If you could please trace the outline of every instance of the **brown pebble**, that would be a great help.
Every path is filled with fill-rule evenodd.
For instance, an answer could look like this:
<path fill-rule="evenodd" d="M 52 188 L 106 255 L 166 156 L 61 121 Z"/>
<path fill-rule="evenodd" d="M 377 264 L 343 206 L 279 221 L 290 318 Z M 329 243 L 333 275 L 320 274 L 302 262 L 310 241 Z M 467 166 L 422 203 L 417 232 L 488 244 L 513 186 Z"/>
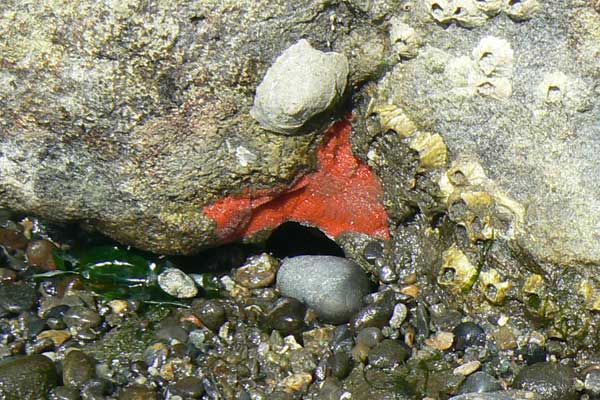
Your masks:
<path fill-rule="evenodd" d="M 10 269 L 6 268 L 0 268 L 0 282 L 10 282 L 15 281 L 17 276 L 16 272 Z"/>
<path fill-rule="evenodd" d="M 414 285 L 409 285 L 402 288 L 401 288 L 400 292 L 411 297 L 415 298 L 417 297 L 419 293 L 419 289 L 418 286 Z"/>
<path fill-rule="evenodd" d="M 475 361 L 468 362 L 457 367 L 453 370 L 453 375 L 458 375 L 467 376 L 478 370 L 481 366 L 481 365 L 480 361 L 475 360 Z"/>
<path fill-rule="evenodd" d="M 508 350 L 516 348 L 517 344 L 516 337 L 508 326 L 505 326 L 498 329 L 494 334 L 496 341 L 496 346 L 501 350 Z"/>
<path fill-rule="evenodd" d="M 436 335 L 429 338 L 425 340 L 425 344 L 430 347 L 434 348 L 438 350 L 445 350 L 449 349 L 452 345 L 454 340 L 454 334 L 450 332 L 440 331 Z"/>
<path fill-rule="evenodd" d="M 57 248 L 55 246 L 52 242 L 42 239 L 40 240 L 31 240 L 28 244 L 26 253 L 29 264 L 40 268 L 46 271 L 56 270 L 56 267 L 53 256 L 53 250 Z"/>
<path fill-rule="evenodd" d="M 312 381 L 312 375 L 304 372 L 299 373 L 288 376 L 282 380 L 281 384 L 284 391 L 289 393 L 296 392 L 302 390 L 308 386 Z"/>
<path fill-rule="evenodd" d="M 0 228 L 0 245 L 1 245 L 10 249 L 24 249 L 27 245 L 28 240 L 21 231 L 13 229 L 7 228 Z"/>
<path fill-rule="evenodd" d="M 42 332 L 37 336 L 37 340 L 41 341 L 42 340 L 47 338 L 51 339 L 54 344 L 54 346 L 58 347 L 71 338 L 71 333 L 67 330 L 47 330 Z"/>

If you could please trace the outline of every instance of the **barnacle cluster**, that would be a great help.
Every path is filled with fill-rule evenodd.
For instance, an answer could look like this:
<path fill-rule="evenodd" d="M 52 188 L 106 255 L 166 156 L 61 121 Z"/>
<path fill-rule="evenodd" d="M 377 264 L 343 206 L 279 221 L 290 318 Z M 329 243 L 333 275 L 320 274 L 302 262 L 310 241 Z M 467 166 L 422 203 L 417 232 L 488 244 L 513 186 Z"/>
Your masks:
<path fill-rule="evenodd" d="M 403 22 L 397 17 L 390 18 L 389 36 L 392 47 L 396 53 L 402 58 L 409 59 L 415 57 L 419 48 L 422 43 L 421 39 L 414 29 L 407 24 Z"/>
<path fill-rule="evenodd" d="M 491 240 L 499 236 L 511 236 L 515 227 L 522 223 L 524 216 L 524 210 L 521 205 L 502 193 L 486 175 L 481 165 L 472 159 L 457 159 L 441 178 L 438 183 L 447 205 L 450 218 L 459 225 L 464 227 L 472 243 L 483 240 Z"/>
<path fill-rule="evenodd" d="M 447 147 L 441 135 L 419 130 L 417 126 L 406 114 L 402 108 L 392 104 L 383 104 L 375 107 L 373 111 L 378 114 L 381 128 L 384 132 L 392 130 L 402 137 L 409 139 L 409 146 L 419 154 L 419 167 L 417 172 L 421 172 L 431 169 L 445 167 L 448 159 L 448 152 Z"/>
<path fill-rule="evenodd" d="M 459 25 L 468 28 L 480 26 L 484 24 L 486 20 L 499 14 L 503 13 L 515 21 L 523 21 L 531 18 L 539 6 L 538 0 L 524 0 L 520 1 L 508 0 L 423 0 L 423 4 L 436 22 L 443 24 L 457 23 Z"/>

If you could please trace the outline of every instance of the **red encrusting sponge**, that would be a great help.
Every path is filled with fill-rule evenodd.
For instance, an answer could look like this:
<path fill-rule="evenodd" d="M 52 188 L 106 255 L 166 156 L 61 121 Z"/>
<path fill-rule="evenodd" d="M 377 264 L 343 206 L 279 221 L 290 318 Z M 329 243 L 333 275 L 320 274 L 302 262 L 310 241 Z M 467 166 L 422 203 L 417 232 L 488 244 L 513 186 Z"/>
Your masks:
<path fill-rule="evenodd" d="M 244 194 L 225 197 L 203 208 L 204 215 L 214 220 L 217 225 L 216 232 L 220 241 L 224 243 L 251 236 L 264 229 L 273 229 L 287 221 L 295 221 L 299 223 L 316 227 L 333 238 L 345 231 L 359 232 L 385 239 L 389 238 L 389 230 L 386 212 L 382 202 L 383 190 L 380 182 L 371 169 L 352 154 L 350 142 L 351 123 L 347 118 L 337 122 L 326 131 L 323 142 L 317 150 L 317 170 L 301 177 L 286 191 L 269 190 L 251 191 L 247 190 Z"/>

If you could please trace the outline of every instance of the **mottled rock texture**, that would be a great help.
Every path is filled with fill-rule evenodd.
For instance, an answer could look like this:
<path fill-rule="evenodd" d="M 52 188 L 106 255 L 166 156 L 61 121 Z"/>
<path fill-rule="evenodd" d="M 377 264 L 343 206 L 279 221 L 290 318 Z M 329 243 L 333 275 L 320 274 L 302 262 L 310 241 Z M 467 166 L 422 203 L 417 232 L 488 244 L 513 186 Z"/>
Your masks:
<path fill-rule="evenodd" d="M 288 137 L 263 130 L 249 114 L 256 88 L 267 69 L 284 50 L 304 37 L 317 49 L 346 54 L 351 68 L 350 84 L 356 85 L 383 70 L 386 32 L 378 23 L 397 2 L 391 2 L 372 16 L 348 3 L 333 1 L 238 1 L 166 2 L 78 0 L 66 3 L 47 2 L 32 4 L 9 0 L 0 7 L 0 198 L 2 205 L 58 220 L 82 221 L 118 240 L 157 252 L 188 253 L 214 242 L 214 222 L 204 216 L 201 208 L 218 198 L 250 188 L 286 188 L 303 172 L 312 169 L 319 130 L 299 137 Z"/>
<path fill-rule="evenodd" d="M 467 160 L 480 164 L 485 175 L 494 182 L 495 188 L 488 191 L 507 196 L 519 203 L 522 209 L 508 205 L 514 215 L 512 227 L 518 243 L 539 260 L 565 264 L 600 263 L 600 160 L 597 155 L 600 150 L 600 68 L 597 61 L 600 54 L 600 15 L 591 2 L 574 0 L 558 2 L 532 1 L 509 2 L 488 0 L 475 2 L 458 13 L 451 6 L 457 2 L 417 1 L 414 11 L 404 14 L 403 22 L 414 28 L 425 44 L 413 59 L 395 66 L 379 85 L 381 104 L 394 104 L 420 129 L 441 134 L 446 142 L 453 159 Z"/>

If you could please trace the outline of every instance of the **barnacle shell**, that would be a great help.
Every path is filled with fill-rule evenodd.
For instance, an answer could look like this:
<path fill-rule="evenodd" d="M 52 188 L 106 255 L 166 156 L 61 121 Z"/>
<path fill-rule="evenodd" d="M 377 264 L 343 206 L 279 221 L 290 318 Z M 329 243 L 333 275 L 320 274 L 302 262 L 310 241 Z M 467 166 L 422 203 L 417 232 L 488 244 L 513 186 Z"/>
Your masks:
<path fill-rule="evenodd" d="M 478 272 L 476 267 L 472 264 L 467 256 L 459 249 L 454 245 L 443 253 L 443 262 L 437 280 L 438 284 L 448 288 L 452 293 L 457 294 L 469 291 L 477 278 Z"/>
<path fill-rule="evenodd" d="M 546 285 L 542 276 L 538 274 L 531 274 L 525 281 L 522 288 L 523 299 L 529 311 L 541 317 L 547 318 L 556 313 L 558 310 L 557 306 L 548 298 Z"/>
<path fill-rule="evenodd" d="M 504 280 L 498 271 L 494 269 L 480 272 L 479 283 L 481 291 L 487 300 L 495 304 L 499 304 L 503 302 L 507 293 L 512 287 L 512 282 L 508 280 Z"/>
<path fill-rule="evenodd" d="M 503 11 L 512 19 L 517 21 L 521 21 L 530 19 L 537 10 L 539 6 L 538 0 L 524 0 L 520 1 L 508 0 L 504 0 L 504 4 Z"/>
<path fill-rule="evenodd" d="M 399 17 L 393 17 L 390 21 L 390 26 L 389 35 L 392 46 L 399 55 L 404 58 L 412 58 L 416 56 L 418 49 L 421 45 L 421 41 L 414 29 L 407 24 L 400 21 Z"/>
<path fill-rule="evenodd" d="M 487 36 L 482 38 L 476 47 L 472 50 L 472 55 L 482 73 L 487 76 L 511 76 L 514 62 L 514 53 L 508 41 L 492 36 Z"/>
<path fill-rule="evenodd" d="M 480 11 L 491 17 L 496 15 L 503 9 L 504 5 L 504 0 L 479 0 L 475 3 Z"/>
<path fill-rule="evenodd" d="M 420 159 L 419 173 L 428 169 L 444 167 L 446 165 L 448 157 L 448 149 L 441 135 L 437 134 L 433 134 L 426 132 L 418 132 L 414 137 L 410 145 L 411 148 L 418 151 Z"/>
<path fill-rule="evenodd" d="M 396 132 L 403 137 L 409 137 L 417 131 L 417 127 L 411 119 L 406 115 L 402 109 L 392 104 L 385 104 L 376 107 L 374 111 L 379 115 L 380 124 L 383 131 L 392 130 Z"/>
<path fill-rule="evenodd" d="M 462 26 L 469 28 L 480 26 L 487 20 L 487 16 L 480 10 L 475 0 L 425 0 L 428 3 L 429 11 L 434 20 L 440 23 L 447 24 L 452 22 L 456 22 Z"/>

